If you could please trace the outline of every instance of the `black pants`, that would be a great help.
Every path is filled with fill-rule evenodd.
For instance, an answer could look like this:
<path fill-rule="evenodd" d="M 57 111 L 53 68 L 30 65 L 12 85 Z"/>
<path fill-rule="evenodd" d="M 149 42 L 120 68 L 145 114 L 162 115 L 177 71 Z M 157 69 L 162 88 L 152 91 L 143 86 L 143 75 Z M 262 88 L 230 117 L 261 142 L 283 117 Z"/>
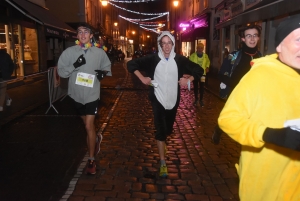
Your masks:
<path fill-rule="evenodd" d="M 177 109 L 179 105 L 180 96 L 177 97 L 177 101 L 174 107 L 170 110 L 166 110 L 157 99 L 155 96 L 154 96 L 151 101 L 153 111 L 154 115 L 154 122 L 156 131 L 155 135 L 155 139 L 161 141 L 165 141 L 168 136 L 173 132 L 173 124 L 174 124 L 177 111 Z"/>
<path fill-rule="evenodd" d="M 203 100 L 204 92 L 204 90 L 205 82 L 201 82 L 200 80 L 194 80 L 193 82 L 194 88 L 194 92 L 195 100 L 198 100 L 198 92 L 200 92 L 200 100 Z"/>

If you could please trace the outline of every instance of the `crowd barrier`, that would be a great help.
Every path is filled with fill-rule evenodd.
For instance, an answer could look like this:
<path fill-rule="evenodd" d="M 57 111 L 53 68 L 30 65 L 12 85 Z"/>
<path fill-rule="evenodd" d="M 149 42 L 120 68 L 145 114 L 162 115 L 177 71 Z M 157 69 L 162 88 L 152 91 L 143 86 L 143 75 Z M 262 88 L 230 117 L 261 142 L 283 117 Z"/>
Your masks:
<path fill-rule="evenodd" d="M 61 99 L 61 102 L 68 94 L 67 95 L 68 87 L 68 79 L 61 78 L 58 74 L 57 71 L 57 67 L 52 67 L 48 69 L 48 80 L 49 98 L 49 107 L 46 112 L 45 114 L 47 114 L 51 108 L 53 108 L 57 114 L 59 114 L 58 113 L 57 109 L 53 106 L 53 103 L 60 99 Z"/>

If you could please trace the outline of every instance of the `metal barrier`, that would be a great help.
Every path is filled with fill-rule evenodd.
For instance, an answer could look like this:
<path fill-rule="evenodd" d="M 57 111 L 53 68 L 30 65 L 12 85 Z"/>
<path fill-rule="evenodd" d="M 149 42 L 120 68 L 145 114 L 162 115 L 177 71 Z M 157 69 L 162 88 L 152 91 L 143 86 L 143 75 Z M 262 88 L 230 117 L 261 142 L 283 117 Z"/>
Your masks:
<path fill-rule="evenodd" d="M 49 98 L 49 107 L 46 112 L 45 114 L 47 114 L 51 107 L 52 108 L 58 113 L 58 112 L 54 106 L 53 107 L 53 103 L 60 99 L 61 99 L 61 102 L 68 94 L 67 95 L 68 87 L 68 79 L 61 78 L 58 74 L 57 71 L 57 67 L 50 67 L 48 71 L 48 80 Z"/>

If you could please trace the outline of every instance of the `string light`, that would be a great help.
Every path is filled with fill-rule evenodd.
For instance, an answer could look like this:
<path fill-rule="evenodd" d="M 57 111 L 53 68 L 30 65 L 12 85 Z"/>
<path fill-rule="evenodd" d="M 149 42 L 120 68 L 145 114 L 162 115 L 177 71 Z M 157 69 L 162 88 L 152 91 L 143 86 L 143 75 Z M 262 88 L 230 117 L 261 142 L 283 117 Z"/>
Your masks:
<path fill-rule="evenodd" d="M 118 16 L 129 21 L 145 21 L 159 18 L 164 16 L 165 15 L 160 15 L 155 17 L 144 19 L 137 19 L 127 18 L 123 16 L 120 15 Z"/>
<path fill-rule="evenodd" d="M 170 12 L 158 13 L 144 13 L 128 10 L 126 9 L 121 7 L 114 4 L 109 1 L 108 0 L 109 5 L 110 3 L 111 5 L 116 7 L 122 10 L 124 10 L 128 12 L 130 12 L 141 15 L 168 15 L 169 13 Z"/>
<path fill-rule="evenodd" d="M 128 12 L 134 13 L 140 15 L 149 15 L 151 16 L 156 15 L 155 17 L 144 19 L 135 19 L 127 18 L 123 16 L 119 15 L 121 18 L 135 24 L 138 24 L 140 28 L 142 28 L 146 30 L 156 32 L 154 33 L 159 33 L 161 28 L 165 26 L 161 21 L 157 22 L 144 22 L 142 21 L 147 21 L 159 18 L 164 16 L 167 15 L 167 21 L 169 21 L 169 12 L 157 13 L 143 13 L 130 10 L 124 8 L 112 3 L 112 2 L 127 3 L 131 3 L 148 2 L 148 0 L 143 0 L 137 1 L 139 0 L 134 0 L 130 1 L 126 0 L 120 1 L 122 0 L 111 0 L 107 2 L 109 3 L 109 4 L 119 9 L 124 10 Z M 153 26 L 158 28 L 154 29 L 153 29 L 145 27 L 146 26 Z M 152 24 L 154 25 L 150 25 L 150 23 Z M 151 0 L 153 1 L 155 0 Z M 165 22 L 164 20 L 163 22 Z"/>
<path fill-rule="evenodd" d="M 160 22 L 156 22 L 156 24 L 143 24 L 138 20 L 133 20 L 129 18 L 124 17 L 120 15 L 118 16 L 122 18 L 123 18 L 123 19 L 135 24 L 138 24 L 140 28 L 142 28 L 146 30 L 152 31 L 158 33 L 155 29 L 150 29 L 145 27 L 145 26 L 149 26 L 160 27 L 160 28 L 165 26 L 165 24 L 163 24 Z M 145 20 L 147 19 L 142 19 Z M 160 15 L 159 17 L 161 17 Z"/>

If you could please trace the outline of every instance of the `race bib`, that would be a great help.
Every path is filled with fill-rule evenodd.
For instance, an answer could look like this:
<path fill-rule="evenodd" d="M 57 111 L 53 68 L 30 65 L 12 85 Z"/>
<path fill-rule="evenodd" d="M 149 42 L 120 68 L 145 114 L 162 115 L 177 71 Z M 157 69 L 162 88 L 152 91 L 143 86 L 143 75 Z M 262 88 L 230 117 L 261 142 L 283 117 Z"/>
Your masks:
<path fill-rule="evenodd" d="M 75 84 L 87 87 L 91 87 L 92 88 L 94 83 L 95 77 L 95 75 L 79 72 L 78 71 Z"/>

